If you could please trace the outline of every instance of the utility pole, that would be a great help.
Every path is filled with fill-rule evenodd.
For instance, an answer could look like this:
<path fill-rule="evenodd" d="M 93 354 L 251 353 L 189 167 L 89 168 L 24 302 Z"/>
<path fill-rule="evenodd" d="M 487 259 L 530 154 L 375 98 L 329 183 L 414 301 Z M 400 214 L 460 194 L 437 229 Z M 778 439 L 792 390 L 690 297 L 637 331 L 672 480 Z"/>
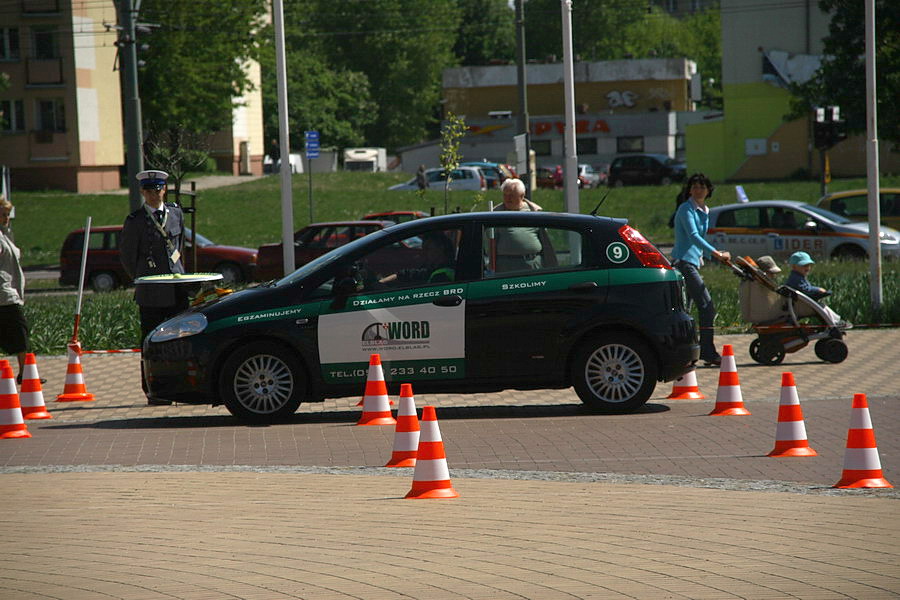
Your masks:
<path fill-rule="evenodd" d="M 525 135 L 525 160 L 526 168 L 524 174 L 520 174 L 526 187 L 526 197 L 531 197 L 531 183 L 532 179 L 530 153 L 530 126 L 527 101 L 527 78 L 526 74 L 527 64 L 525 46 L 525 29 L 523 0 L 515 0 L 515 13 L 517 56 L 517 78 L 519 109 L 517 124 L 518 133 Z"/>
<path fill-rule="evenodd" d="M 136 34 L 135 19 L 138 9 L 134 4 L 141 0 L 119 0 L 119 19 L 121 26 L 118 43 L 120 62 L 120 79 L 123 93 L 125 142 L 126 146 L 126 161 L 130 211 L 134 211 L 141 206 L 142 201 L 138 182 L 136 178 L 137 173 L 144 170 L 142 146 L 143 139 L 142 128 L 141 104 L 138 87 Z"/>

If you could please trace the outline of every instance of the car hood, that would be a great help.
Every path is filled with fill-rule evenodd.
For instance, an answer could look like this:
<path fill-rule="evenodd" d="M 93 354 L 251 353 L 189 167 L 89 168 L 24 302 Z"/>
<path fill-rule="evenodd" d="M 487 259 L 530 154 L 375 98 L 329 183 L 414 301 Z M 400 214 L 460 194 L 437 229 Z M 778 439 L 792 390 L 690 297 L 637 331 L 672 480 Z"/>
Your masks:
<path fill-rule="evenodd" d="M 869 224 L 865 222 L 851 222 L 839 226 L 850 232 L 864 234 L 869 234 Z M 900 232 L 892 228 L 884 226 L 880 226 L 879 230 L 881 234 L 891 236 L 896 240 L 900 240 Z"/>

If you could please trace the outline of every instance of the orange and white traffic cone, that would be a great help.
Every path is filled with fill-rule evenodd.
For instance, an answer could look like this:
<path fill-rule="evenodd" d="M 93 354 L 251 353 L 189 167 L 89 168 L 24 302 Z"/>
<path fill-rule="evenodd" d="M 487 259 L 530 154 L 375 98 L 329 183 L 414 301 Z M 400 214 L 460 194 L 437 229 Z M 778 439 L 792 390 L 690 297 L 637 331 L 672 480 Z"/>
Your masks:
<path fill-rule="evenodd" d="M 883 476 L 873 428 L 869 413 L 866 394 L 858 393 L 853 396 L 850 424 L 846 445 L 842 478 L 832 487 L 841 488 L 890 488 L 894 487 Z"/>
<path fill-rule="evenodd" d="M 45 405 L 41 383 L 37 368 L 35 355 L 27 352 L 24 363 L 21 388 L 19 393 L 21 409 L 25 419 L 51 419 L 52 415 L 47 410 Z"/>
<path fill-rule="evenodd" d="M 92 401 L 95 399 L 93 395 L 87 391 L 83 375 L 83 371 L 80 361 L 81 347 L 79 342 L 72 342 L 67 345 L 68 361 L 63 394 L 57 395 L 57 402 L 80 401 Z"/>
<path fill-rule="evenodd" d="M 802 411 L 792 372 L 783 372 L 780 402 L 777 422 L 775 448 L 767 455 L 771 457 L 794 457 L 817 456 L 817 452 L 809 446 Z"/>
<path fill-rule="evenodd" d="M 397 411 L 395 434 L 392 455 L 385 467 L 413 467 L 416 463 L 418 445 L 420 434 L 420 429 L 411 384 L 401 384 L 398 412 Z"/>
<path fill-rule="evenodd" d="M 390 403 L 379 354 L 371 354 L 363 404 L 363 412 L 356 425 L 395 425 L 396 421 L 391 414 Z"/>
<path fill-rule="evenodd" d="M 684 400 L 705 399 L 705 396 L 700 392 L 696 376 L 696 370 L 692 369 L 684 375 L 676 379 L 673 384 L 672 392 L 665 398 L 676 400 Z"/>
<path fill-rule="evenodd" d="M 23 418 L 13 370 L 8 364 L 0 369 L 0 439 L 27 438 L 31 437 Z"/>
<path fill-rule="evenodd" d="M 716 396 L 716 404 L 708 416 L 739 416 L 752 414 L 744 407 L 734 355 L 733 346 L 729 344 L 724 344 L 722 353 L 718 385 Z"/>
<path fill-rule="evenodd" d="M 420 434 L 412 486 L 405 498 L 410 499 L 455 498 L 460 494 L 452 487 L 444 448 L 437 420 L 434 406 L 424 406 L 420 426 Z"/>

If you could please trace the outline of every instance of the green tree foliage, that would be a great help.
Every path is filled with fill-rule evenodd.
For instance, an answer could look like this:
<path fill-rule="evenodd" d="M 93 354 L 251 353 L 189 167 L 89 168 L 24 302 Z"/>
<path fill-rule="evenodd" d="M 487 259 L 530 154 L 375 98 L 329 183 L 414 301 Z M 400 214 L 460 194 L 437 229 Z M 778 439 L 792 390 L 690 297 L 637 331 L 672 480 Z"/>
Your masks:
<path fill-rule="evenodd" d="M 309 130 L 319 131 L 323 145 L 336 147 L 359 146 L 365 143 L 364 128 L 374 122 L 377 106 L 371 97 L 368 78 L 359 71 L 332 68 L 317 47 L 302 44 L 302 38 L 297 44 L 287 44 L 286 54 L 290 141 L 292 149 L 302 149 L 304 142 L 304 131 Z M 277 148 L 272 149 L 271 142 L 278 140 L 279 132 L 274 47 L 270 42 L 263 54 L 261 65 L 263 76 L 263 106 L 265 135 L 270 144 L 267 148 L 273 156 L 277 156 Z M 291 40 L 296 40 L 296 26 L 292 26 Z M 271 40 L 271 28 L 268 32 Z"/>
<path fill-rule="evenodd" d="M 360 71 L 368 77 L 372 96 L 378 104 L 375 121 L 365 129 L 365 137 L 369 143 L 393 148 L 421 141 L 432 125 L 438 121 L 435 112 L 441 96 L 441 78 L 443 69 L 457 63 L 452 51 L 459 25 L 459 9 L 456 2 L 440 0 L 308 0 L 304 4 L 310 9 L 304 13 L 304 35 L 318 37 L 329 66 L 336 69 Z"/>
<path fill-rule="evenodd" d="M 254 32 L 258 29 L 267 4 L 265 0 L 196 0 L 189 2 L 173 2 L 169 0 L 143 0 L 139 21 L 160 25 L 149 33 L 139 34 L 137 43 L 149 45 L 147 49 L 139 48 L 138 57 L 146 64 L 138 71 L 145 133 L 177 128 L 196 133 L 211 133 L 230 125 L 232 120 L 233 99 L 249 89 L 251 85 L 243 69 L 245 60 L 258 55 Z"/>
<path fill-rule="evenodd" d="M 507 0 L 458 0 L 461 13 L 460 25 L 453 51 L 462 66 L 480 66 L 489 64 L 494 61 L 510 62 L 515 60 L 515 14 Z"/>
<path fill-rule="evenodd" d="M 721 32 L 720 13 L 717 8 L 694 13 L 681 19 L 677 19 L 659 8 L 654 7 L 640 19 L 625 27 L 625 43 L 618 58 L 687 58 L 695 61 L 703 83 L 703 104 L 711 107 L 722 108 L 721 77 Z"/>
<path fill-rule="evenodd" d="M 441 149 L 440 160 L 443 170 L 446 175 L 444 187 L 444 211 L 447 215 L 449 208 L 449 191 L 452 180 L 452 172 L 459 167 L 462 157 L 459 148 L 461 139 L 465 136 L 467 129 L 464 118 L 448 112 L 446 121 L 441 130 Z"/>
<path fill-rule="evenodd" d="M 794 97 L 789 118 L 809 115 L 812 107 L 834 105 L 838 106 L 850 132 L 865 132 L 866 99 L 864 3 L 857 0 L 820 0 L 819 9 L 832 14 L 828 35 L 824 40 L 824 56 L 822 65 L 811 80 L 791 88 Z M 900 3 L 895 0 L 875 0 L 876 73 L 879 137 L 900 144 L 900 114 L 895 107 L 900 94 Z"/>
<path fill-rule="evenodd" d="M 573 52 L 583 60 L 608 60 L 625 58 L 623 48 L 627 42 L 626 29 L 630 24 L 640 21 L 646 11 L 646 3 L 632 2 L 616 2 L 592 0 L 574 0 L 572 6 Z M 562 61 L 562 15 L 560 0 L 530 0 L 525 4 L 526 54 L 529 59 L 545 60 L 554 55 L 558 61 Z"/>

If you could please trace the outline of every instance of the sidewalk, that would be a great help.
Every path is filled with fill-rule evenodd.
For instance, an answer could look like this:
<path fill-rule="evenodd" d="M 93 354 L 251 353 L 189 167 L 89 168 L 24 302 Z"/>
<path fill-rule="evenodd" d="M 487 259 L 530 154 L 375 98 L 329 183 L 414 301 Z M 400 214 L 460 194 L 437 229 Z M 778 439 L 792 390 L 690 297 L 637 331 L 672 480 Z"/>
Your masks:
<path fill-rule="evenodd" d="M 64 383 L 65 357 L 38 357 L 52 420 L 28 423 L 31 440 L 0 440 L 0 481 L 7 510 L 0 513 L 0 541 L 6 558 L 0 576 L 0 598 L 312 598 L 481 598 L 722 598 L 896 598 L 900 593 L 900 528 L 897 490 L 836 490 L 830 487 L 840 476 L 853 392 L 867 393 L 885 477 L 897 486 L 900 479 L 900 397 L 895 362 L 900 330 L 851 330 L 849 360 L 837 366 L 819 362 L 808 347 L 776 367 L 757 367 L 746 353 L 751 336 L 718 336 L 719 343 L 734 343 L 742 391 L 750 417 L 707 417 L 715 397 L 718 369 L 697 370 L 704 401 L 667 401 L 672 384 L 661 384 L 645 410 L 633 415 L 595 415 L 585 412 L 571 389 L 485 394 L 416 396 L 417 405 L 435 404 L 457 500 L 406 501 L 413 470 L 380 468 L 389 456 L 393 433 L 389 427 L 355 427 L 357 397 L 303 406 L 291 423 L 266 427 L 239 425 L 222 407 L 192 406 L 148 407 L 140 394 L 138 354 L 85 355 L 82 360 L 87 387 L 98 399 L 88 403 L 53 403 Z M 764 456 L 773 446 L 781 371 L 794 372 L 815 458 L 774 459 Z"/>

